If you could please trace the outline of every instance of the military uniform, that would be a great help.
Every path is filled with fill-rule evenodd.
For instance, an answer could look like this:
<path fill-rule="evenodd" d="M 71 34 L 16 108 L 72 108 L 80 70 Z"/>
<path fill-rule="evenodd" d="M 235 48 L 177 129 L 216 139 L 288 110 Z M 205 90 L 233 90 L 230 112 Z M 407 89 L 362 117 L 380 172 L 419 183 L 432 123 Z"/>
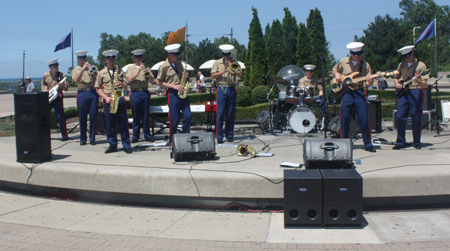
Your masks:
<path fill-rule="evenodd" d="M 423 102 L 423 91 L 421 86 L 413 82 L 409 88 L 397 101 L 397 133 L 398 131 L 396 145 L 403 147 L 406 142 L 405 134 L 406 132 L 406 128 L 405 124 L 409 113 L 411 113 L 413 129 L 413 134 L 414 146 L 420 146 L 420 142 L 422 126 Z M 409 67 L 407 62 L 405 61 L 399 64 L 397 69 L 398 73 L 393 78 L 403 81 L 407 80 L 411 76 L 418 74 L 420 74 L 426 70 L 426 65 L 416 59 Z M 417 77 L 422 80 L 428 79 L 428 75 Z"/>
<path fill-rule="evenodd" d="M 87 140 L 87 116 L 89 113 L 90 122 L 89 135 L 89 139 L 91 144 L 95 144 L 95 136 L 97 123 L 97 119 L 99 98 L 98 94 L 94 87 L 96 79 L 93 72 L 88 71 L 90 70 L 85 70 L 79 65 L 73 69 L 72 74 L 73 80 L 81 73 L 81 80 L 77 83 L 78 87 L 78 91 L 76 96 L 77 100 L 77 106 L 79 115 L 80 135 L 80 144 L 85 144 Z"/>
<path fill-rule="evenodd" d="M 173 134 L 177 133 L 177 126 L 179 122 L 180 118 L 180 110 L 182 111 L 183 119 L 182 133 L 190 133 L 191 118 L 191 114 L 189 96 L 183 99 L 178 97 L 178 90 L 172 89 L 174 88 L 169 88 L 167 92 L 169 111 L 170 133 L 170 139 L 172 139 Z M 183 66 L 180 61 L 176 61 L 175 68 L 171 64 L 167 58 L 164 63 L 160 67 L 158 71 L 157 79 L 158 79 L 169 84 L 180 85 L 182 77 L 183 70 Z"/>
<path fill-rule="evenodd" d="M 130 82 L 130 90 L 129 97 L 131 105 L 133 117 L 133 135 L 132 142 L 136 141 L 140 139 L 140 135 L 141 117 L 142 119 L 142 127 L 145 139 L 148 140 L 153 140 L 150 133 L 149 116 L 150 101 L 151 95 L 148 89 L 148 81 L 149 77 L 145 76 L 143 69 L 141 71 L 134 81 Z M 135 74 L 139 69 L 137 65 L 132 65 L 127 68 L 126 75 L 127 78 Z M 145 67 L 147 72 L 148 72 L 153 79 L 153 75 L 149 67 Z"/>
<path fill-rule="evenodd" d="M 236 82 L 232 81 L 231 75 L 226 71 L 223 75 L 217 78 L 216 81 L 217 85 L 216 90 L 217 110 L 216 115 L 216 133 L 218 141 L 222 141 L 224 137 L 224 133 L 222 129 L 224 121 L 224 115 L 225 117 L 225 138 L 232 140 L 234 136 L 234 129 L 236 106 L 236 99 L 237 95 Z M 224 63 L 224 59 L 222 58 L 215 61 L 213 66 L 210 73 L 222 72 L 227 68 Z"/>
<path fill-rule="evenodd" d="M 354 91 L 350 90 L 341 95 L 341 107 L 340 111 L 341 123 L 341 138 L 349 138 L 349 129 L 351 118 L 352 120 L 353 109 L 356 108 L 356 112 L 357 120 L 360 126 L 365 148 L 373 148 L 373 144 L 371 142 L 371 131 L 368 119 L 368 114 L 367 97 L 366 93 L 363 89 L 364 81 L 361 81 L 355 84 Z M 368 76 L 367 75 L 371 74 L 371 67 L 366 61 L 361 60 L 354 64 L 350 56 L 346 58 L 342 58 L 334 67 L 333 70 L 339 72 L 341 75 L 341 81 L 346 76 L 354 72 L 361 72 L 353 78 Z"/>
<path fill-rule="evenodd" d="M 131 149 L 128 126 L 127 110 L 124 97 L 119 99 L 118 108 L 116 114 L 111 114 L 109 105 L 103 99 L 103 105 L 106 119 L 107 139 L 111 147 L 117 149 L 116 121 L 118 121 L 120 132 L 122 144 L 124 149 Z M 113 73 L 110 72 L 106 66 L 98 74 L 95 84 L 95 88 L 102 88 L 106 96 L 110 97 L 114 89 L 111 81 L 114 77 L 115 72 Z M 121 81 L 125 83 L 124 78 L 124 74 L 119 68 L 117 81 Z"/>
<path fill-rule="evenodd" d="M 60 88 L 59 88 L 57 93 L 57 97 L 49 104 L 50 111 L 54 108 L 55 115 L 60 126 L 61 133 L 63 141 L 67 140 L 68 136 L 66 126 L 66 121 L 64 112 L 63 95 L 62 91 L 64 91 Z M 54 76 L 53 77 L 50 71 L 44 73 L 43 78 L 43 85 L 47 87 L 47 91 L 49 91 L 54 87 L 63 79 L 67 76 L 65 74 L 58 71 L 56 75 Z"/>

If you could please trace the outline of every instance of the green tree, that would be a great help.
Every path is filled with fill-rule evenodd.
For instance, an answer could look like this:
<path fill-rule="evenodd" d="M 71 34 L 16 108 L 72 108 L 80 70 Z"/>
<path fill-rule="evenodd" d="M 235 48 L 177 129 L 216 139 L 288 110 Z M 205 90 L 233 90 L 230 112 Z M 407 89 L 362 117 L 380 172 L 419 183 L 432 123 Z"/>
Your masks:
<path fill-rule="evenodd" d="M 273 21 L 268 38 L 267 45 L 266 53 L 267 57 L 266 61 L 267 63 L 267 68 L 270 69 L 273 67 L 273 72 L 272 70 L 271 75 L 276 75 L 280 69 L 286 65 L 286 55 L 283 55 L 283 51 L 282 47 L 284 47 L 283 34 L 282 27 L 280 22 L 278 19 Z M 278 57 L 280 59 L 277 64 Z"/>
<path fill-rule="evenodd" d="M 249 75 L 248 79 L 244 77 L 244 81 L 248 81 L 245 84 L 252 88 L 263 83 L 262 81 L 264 76 L 265 69 L 264 48 L 264 44 L 262 30 L 259 18 L 258 17 L 258 13 L 256 8 L 252 7 L 253 15 L 249 30 L 249 38 L 247 54 L 246 59 L 246 72 L 244 76 L 248 74 Z"/>
<path fill-rule="evenodd" d="M 313 57 L 313 49 L 311 43 L 311 37 L 304 23 L 300 23 L 298 28 L 297 43 L 297 60 L 298 58 L 296 65 L 302 68 L 306 64 L 314 64 L 316 63 L 314 58 Z"/>
<path fill-rule="evenodd" d="M 286 53 L 286 64 L 289 65 L 295 65 L 297 62 L 297 53 L 296 55 L 297 47 L 297 35 L 298 31 L 297 26 L 297 22 L 295 17 L 291 15 L 291 13 L 287 7 L 284 8 L 285 15 L 282 21 L 282 25 L 283 37 Z"/>
<path fill-rule="evenodd" d="M 320 62 L 319 55 L 325 56 L 326 52 L 326 39 L 324 30 L 324 26 L 323 19 L 319 10 L 316 8 L 310 11 L 310 14 L 307 20 L 307 27 L 312 39 L 313 54 L 315 59 L 314 64 L 319 67 Z M 319 71 L 315 71 L 314 75 L 317 77 L 320 75 Z"/>

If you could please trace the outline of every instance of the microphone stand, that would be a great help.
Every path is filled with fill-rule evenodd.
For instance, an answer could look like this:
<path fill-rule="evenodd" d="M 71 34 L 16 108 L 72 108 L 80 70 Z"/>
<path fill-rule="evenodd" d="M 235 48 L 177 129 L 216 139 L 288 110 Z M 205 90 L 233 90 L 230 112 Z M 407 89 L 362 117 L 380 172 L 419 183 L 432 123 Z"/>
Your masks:
<path fill-rule="evenodd" d="M 269 92 L 266 97 L 266 101 L 267 99 L 269 102 L 269 130 L 272 134 L 276 136 L 276 135 L 273 128 L 273 102 L 270 101 L 272 100 L 269 100 L 271 92 L 272 92 L 276 83 L 275 80 Z M 282 46 L 281 48 L 283 52 L 278 58 L 274 65 L 273 65 L 264 78 L 268 86 L 268 78 L 271 73 L 282 57 L 285 53 L 285 52 Z"/>
<path fill-rule="evenodd" d="M 326 140 L 327 136 L 327 130 L 329 122 L 328 112 L 324 112 L 325 109 L 328 110 L 328 97 L 326 85 L 326 79 L 325 72 L 324 68 L 323 55 L 320 55 L 321 65 L 322 74 L 323 78 L 323 92 L 324 98 L 323 96 L 324 104 L 323 103 L 324 108 L 322 110 L 322 114 L 325 119 L 324 120 L 325 125 L 324 126 L 324 137 Z M 323 54 L 325 54 L 325 49 L 324 52 Z"/>
<path fill-rule="evenodd" d="M 437 135 L 433 135 L 435 136 L 433 137 L 446 136 L 449 134 L 443 135 L 441 135 L 440 132 L 444 130 L 440 124 L 439 122 L 439 118 L 438 99 L 438 92 L 439 94 L 438 81 L 443 77 L 441 76 L 440 78 L 435 81 L 431 86 L 436 85 L 436 87 L 433 87 L 436 89 L 435 96 L 435 102 L 436 110 L 432 120 L 427 123 L 427 124 L 433 121 L 431 126 L 435 126 L 434 127 L 436 130 Z"/>

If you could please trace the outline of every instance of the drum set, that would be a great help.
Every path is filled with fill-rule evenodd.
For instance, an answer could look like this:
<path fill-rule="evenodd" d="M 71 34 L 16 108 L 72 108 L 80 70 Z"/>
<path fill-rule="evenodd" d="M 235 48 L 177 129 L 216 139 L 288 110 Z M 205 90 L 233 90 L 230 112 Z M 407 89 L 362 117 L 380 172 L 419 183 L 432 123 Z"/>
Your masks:
<path fill-rule="evenodd" d="M 277 84 L 279 91 L 278 97 L 269 101 L 269 110 L 270 114 L 269 119 L 269 130 L 273 132 L 277 131 L 286 132 L 290 129 L 297 133 L 305 134 L 314 130 L 317 132 L 321 132 L 323 127 L 323 120 L 318 121 L 315 114 L 316 107 L 321 107 L 323 101 L 321 98 L 317 98 L 313 87 L 308 87 L 300 88 L 298 85 L 299 81 L 305 74 L 299 67 L 298 70 L 302 71 L 296 74 L 292 74 L 283 77 L 279 76 L 283 69 L 279 72 L 278 76 L 273 75 L 268 77 Z"/>

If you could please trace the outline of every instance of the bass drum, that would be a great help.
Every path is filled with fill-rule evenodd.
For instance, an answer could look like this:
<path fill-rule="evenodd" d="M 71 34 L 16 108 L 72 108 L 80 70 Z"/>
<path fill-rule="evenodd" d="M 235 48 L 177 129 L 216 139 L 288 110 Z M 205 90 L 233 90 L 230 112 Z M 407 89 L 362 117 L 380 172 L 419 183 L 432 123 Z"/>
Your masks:
<path fill-rule="evenodd" d="M 292 130 L 293 130 L 298 133 L 307 133 L 311 131 L 314 127 L 316 123 L 316 118 L 312 109 L 307 107 L 296 107 L 290 112 L 289 117 L 289 124 Z"/>

